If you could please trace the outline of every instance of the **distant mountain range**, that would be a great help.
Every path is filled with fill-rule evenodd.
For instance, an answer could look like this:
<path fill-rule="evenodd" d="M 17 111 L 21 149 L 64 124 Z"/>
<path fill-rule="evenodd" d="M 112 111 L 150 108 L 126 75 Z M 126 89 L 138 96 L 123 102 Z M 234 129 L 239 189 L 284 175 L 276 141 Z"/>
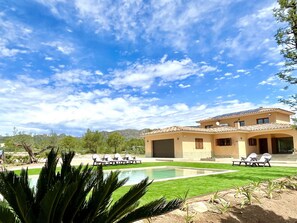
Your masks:
<path fill-rule="evenodd" d="M 107 136 L 114 132 L 118 132 L 119 133 L 126 138 L 130 139 L 131 138 L 141 138 L 141 135 L 144 133 L 152 131 L 151 129 L 144 129 L 140 130 L 132 129 L 126 129 L 122 130 L 117 130 L 109 132 L 105 131 L 101 131 L 101 132 L 105 137 L 109 137 Z"/>
<path fill-rule="evenodd" d="M 125 129 L 123 130 L 117 130 L 109 132 L 107 131 L 102 131 L 100 132 L 104 135 L 102 136 L 108 137 L 111 133 L 116 132 L 120 133 L 123 136 L 128 139 L 135 138 L 141 138 L 141 135 L 144 133 L 152 131 L 151 129 L 144 129 L 140 130 L 132 129 Z M 9 138 L 11 136 L 0 136 L 0 143 L 3 143 L 5 139 L 5 138 Z M 59 136 L 63 136 L 63 133 L 62 135 Z"/>

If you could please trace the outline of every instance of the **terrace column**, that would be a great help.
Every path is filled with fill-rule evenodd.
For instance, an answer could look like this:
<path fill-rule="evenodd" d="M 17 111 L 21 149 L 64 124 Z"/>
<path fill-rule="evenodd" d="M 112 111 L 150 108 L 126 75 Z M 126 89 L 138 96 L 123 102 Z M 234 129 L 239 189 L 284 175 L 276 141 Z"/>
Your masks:
<path fill-rule="evenodd" d="M 272 154 L 273 153 L 272 148 L 272 138 L 270 133 L 268 136 L 267 134 L 267 141 L 268 149 L 268 153 Z"/>
<path fill-rule="evenodd" d="M 247 157 L 246 144 L 246 137 L 242 134 L 241 133 L 238 137 L 237 143 L 238 145 L 238 154 L 239 158 L 242 157 Z"/>
<path fill-rule="evenodd" d="M 294 154 L 297 154 L 297 136 L 296 132 L 293 136 L 293 142 Z"/>

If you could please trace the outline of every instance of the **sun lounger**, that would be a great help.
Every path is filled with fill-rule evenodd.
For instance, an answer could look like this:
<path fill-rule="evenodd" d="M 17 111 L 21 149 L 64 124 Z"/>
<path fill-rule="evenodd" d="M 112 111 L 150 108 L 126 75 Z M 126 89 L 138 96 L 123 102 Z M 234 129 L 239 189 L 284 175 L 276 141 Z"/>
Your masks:
<path fill-rule="evenodd" d="M 141 160 L 136 158 L 137 157 L 132 157 L 131 155 L 127 154 L 124 156 L 124 159 L 128 161 L 128 163 L 132 164 L 136 164 L 139 163 L 139 164 L 143 162 Z"/>
<path fill-rule="evenodd" d="M 100 157 L 96 154 L 95 153 L 92 157 L 93 161 L 93 166 L 100 165 L 108 165 L 108 162 L 102 159 L 100 159 Z"/>
<path fill-rule="evenodd" d="M 120 154 L 118 153 L 117 152 L 114 156 L 113 160 L 114 160 L 116 164 L 128 164 L 128 161 L 122 158 Z"/>
<path fill-rule="evenodd" d="M 110 155 L 106 154 L 103 156 L 103 161 L 106 161 L 108 166 L 109 165 L 117 164 L 117 161 L 113 159 Z"/>
<path fill-rule="evenodd" d="M 264 153 L 259 160 L 253 160 L 248 162 L 248 165 L 253 166 L 257 166 L 261 167 L 259 166 L 265 167 L 267 163 L 267 166 L 271 167 L 270 162 L 270 161 L 272 157 L 269 153 Z"/>
<path fill-rule="evenodd" d="M 235 165 L 239 165 L 239 166 L 243 163 L 246 165 L 248 165 L 250 161 L 256 161 L 257 159 L 257 154 L 255 153 L 251 153 L 247 158 L 241 157 L 241 160 L 233 160 L 232 163 L 233 167 Z"/>

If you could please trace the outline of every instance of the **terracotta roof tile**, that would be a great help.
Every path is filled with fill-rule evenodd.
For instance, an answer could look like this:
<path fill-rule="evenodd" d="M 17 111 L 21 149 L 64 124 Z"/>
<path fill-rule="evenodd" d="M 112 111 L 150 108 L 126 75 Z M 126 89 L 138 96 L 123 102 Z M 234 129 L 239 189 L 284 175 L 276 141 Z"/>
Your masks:
<path fill-rule="evenodd" d="M 263 113 L 275 111 L 279 111 L 284 112 L 290 114 L 295 114 L 293 112 L 278 108 L 267 108 L 259 107 L 261 108 L 247 110 L 243 111 L 236 112 L 220 115 L 213 117 L 205 119 L 198 121 L 199 122 L 211 121 L 220 119 L 224 119 L 229 118 L 242 116 L 247 115 L 249 115 Z"/>
<path fill-rule="evenodd" d="M 206 128 L 195 127 L 183 126 L 174 126 L 161 129 L 158 129 L 151 132 L 145 133 L 144 136 L 146 135 L 150 135 L 166 133 L 179 132 L 187 132 L 208 133 L 213 134 L 217 133 L 236 132 L 240 131 L 241 132 L 251 132 L 255 131 L 272 130 L 290 129 L 293 127 L 289 124 L 271 123 L 267 124 L 262 124 L 247 126 L 243 126 L 239 128 L 227 126 L 222 127 Z"/>

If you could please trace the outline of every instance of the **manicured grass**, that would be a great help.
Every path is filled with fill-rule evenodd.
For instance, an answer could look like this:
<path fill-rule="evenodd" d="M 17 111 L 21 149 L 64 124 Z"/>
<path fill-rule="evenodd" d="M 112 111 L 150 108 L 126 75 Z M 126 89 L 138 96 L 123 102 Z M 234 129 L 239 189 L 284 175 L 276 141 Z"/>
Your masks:
<path fill-rule="evenodd" d="M 234 166 L 230 164 L 202 163 L 174 162 L 155 162 L 153 163 L 146 163 L 134 165 L 106 166 L 102 169 L 117 169 L 136 168 L 158 166 L 176 166 L 200 168 L 208 168 L 232 170 L 237 170 L 237 172 L 215 175 L 204 176 L 182 179 L 158 182 L 153 182 L 149 187 L 148 191 L 141 201 L 145 203 L 165 195 L 166 199 L 171 199 L 184 196 L 188 190 L 188 198 L 203 195 L 236 187 L 246 185 L 254 181 L 262 181 L 279 178 L 292 175 L 297 175 L 297 168 L 285 167 L 256 167 Z M 128 185 L 117 190 L 114 197 L 116 198 L 130 189 Z M 29 175 L 35 175 L 39 173 L 41 169 L 29 169 Z"/>
<path fill-rule="evenodd" d="M 292 175 L 297 175 L 297 168 L 283 167 L 256 167 L 234 166 L 227 164 L 204 163 L 166 162 L 163 163 L 145 163 L 141 165 L 137 165 L 137 167 L 158 166 L 178 166 L 200 168 L 210 168 L 232 170 L 237 170 L 237 172 L 215 175 L 204 176 L 182 179 L 158 182 L 155 182 L 150 186 L 148 191 L 142 201 L 145 203 L 154 199 L 164 196 L 168 199 L 171 199 L 184 196 L 188 190 L 188 198 L 203 195 L 233 188 L 240 186 L 246 185 L 254 181 L 262 181 L 279 178 Z M 128 190 L 130 187 L 123 187 L 116 192 L 116 196 Z"/>

